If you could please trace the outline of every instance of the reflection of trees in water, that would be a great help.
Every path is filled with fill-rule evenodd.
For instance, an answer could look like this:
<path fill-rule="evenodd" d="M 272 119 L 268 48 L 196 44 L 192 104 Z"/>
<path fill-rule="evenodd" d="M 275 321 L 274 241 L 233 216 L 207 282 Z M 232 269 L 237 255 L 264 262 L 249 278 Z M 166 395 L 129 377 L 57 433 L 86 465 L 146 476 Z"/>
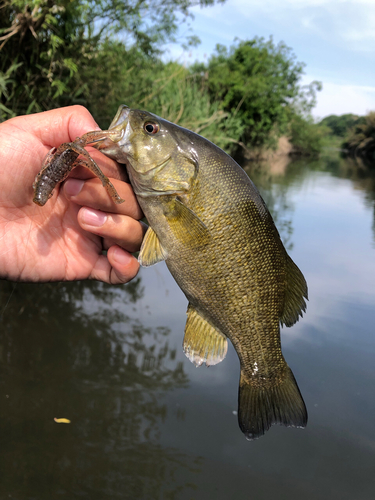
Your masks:
<path fill-rule="evenodd" d="M 350 179 L 353 183 L 356 189 L 363 191 L 365 196 L 364 200 L 367 207 L 372 208 L 373 216 L 372 228 L 374 244 L 375 242 L 375 166 L 375 162 L 370 163 L 368 158 L 366 163 L 360 159 L 346 158 L 341 158 L 339 157 L 331 161 L 331 166 L 330 170 L 337 176 L 343 178 Z"/>
<path fill-rule="evenodd" d="M 82 496 L 89 499 L 120 498 L 175 498 L 180 490 L 193 486 L 186 483 L 186 476 L 194 472 L 199 464 L 192 462 L 176 450 L 159 445 L 159 424 L 165 419 L 168 409 L 162 397 L 168 390 L 186 386 L 188 382 L 182 363 L 175 361 L 176 351 L 169 346 L 169 328 L 146 328 L 136 319 L 132 318 L 134 308 L 143 291 L 139 279 L 124 287 L 111 287 L 95 282 L 65 283 L 40 285 L 16 284 L 0 281 L 0 304 L 2 310 L 12 293 L 0 324 L 1 403 L 0 408 L 2 450 L 0 460 L 1 477 L 0 497 L 29 498 L 74 498 Z M 72 420 L 71 425 L 55 424 L 52 417 L 65 417 Z M 175 478 L 181 468 L 185 470 L 183 477 Z"/>
<path fill-rule="evenodd" d="M 268 208 L 271 213 L 284 245 L 287 251 L 291 251 L 293 247 L 292 236 L 293 231 L 292 220 L 292 216 L 294 209 L 293 205 L 288 194 L 290 188 L 288 180 L 290 178 L 279 172 L 277 175 L 272 174 L 272 164 L 263 162 L 259 163 L 251 162 L 244 167 L 244 169 L 252 180 L 259 190 Z"/>
<path fill-rule="evenodd" d="M 294 161 L 286 166 L 284 173 L 279 170 L 275 173 L 272 163 L 260 163 L 250 162 L 244 168 L 260 191 L 273 217 L 287 251 L 293 249 L 292 235 L 293 231 L 292 220 L 292 215 L 294 208 L 290 198 L 290 189 L 296 190 L 301 187 L 307 176 L 311 175 L 311 171 L 329 172 L 332 176 L 351 180 L 356 188 L 364 192 L 366 205 L 372 208 L 374 214 L 372 228 L 375 242 L 375 169 L 362 161 L 346 158 L 341 158 L 338 151 L 332 152 L 321 158 L 312 160 L 304 159 Z"/>

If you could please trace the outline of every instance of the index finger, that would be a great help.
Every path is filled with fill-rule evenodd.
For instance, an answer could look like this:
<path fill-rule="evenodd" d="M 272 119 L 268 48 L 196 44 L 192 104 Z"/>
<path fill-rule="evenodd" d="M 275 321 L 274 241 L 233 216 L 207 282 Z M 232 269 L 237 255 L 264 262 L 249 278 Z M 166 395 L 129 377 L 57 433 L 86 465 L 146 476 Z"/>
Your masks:
<path fill-rule="evenodd" d="M 127 215 L 137 220 L 143 219 L 143 214 L 130 184 L 114 179 L 110 179 L 119 195 L 126 202 L 119 204 L 114 204 L 112 200 L 98 178 L 94 178 L 84 181 L 72 178 L 68 178 L 65 182 L 63 188 L 65 196 L 70 200 L 79 205 L 89 207 L 106 212 Z"/>
<path fill-rule="evenodd" d="M 47 147 L 57 147 L 61 144 L 67 142 L 71 142 L 85 133 L 94 130 L 101 130 L 90 113 L 85 107 L 79 105 L 75 105 L 20 117 L 13 118 L 11 121 L 17 124 L 18 128 L 34 135 Z"/>

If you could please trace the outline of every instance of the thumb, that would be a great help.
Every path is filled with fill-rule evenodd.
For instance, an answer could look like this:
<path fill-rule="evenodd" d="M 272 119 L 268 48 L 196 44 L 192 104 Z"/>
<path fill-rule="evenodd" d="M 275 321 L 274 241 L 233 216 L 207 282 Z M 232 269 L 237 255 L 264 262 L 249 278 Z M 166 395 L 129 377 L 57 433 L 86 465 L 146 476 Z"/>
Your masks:
<path fill-rule="evenodd" d="M 123 284 L 132 280 L 138 273 L 140 266 L 137 259 L 131 254 L 120 247 L 121 246 L 114 245 L 108 249 L 107 256 L 100 255 L 91 273 L 91 278 L 94 279 L 112 284 Z"/>

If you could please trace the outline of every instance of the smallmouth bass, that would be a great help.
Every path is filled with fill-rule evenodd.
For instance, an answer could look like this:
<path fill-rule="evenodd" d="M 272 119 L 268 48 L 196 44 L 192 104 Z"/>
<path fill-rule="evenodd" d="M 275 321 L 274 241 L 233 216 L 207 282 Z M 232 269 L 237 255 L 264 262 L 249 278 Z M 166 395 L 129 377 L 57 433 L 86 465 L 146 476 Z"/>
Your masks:
<path fill-rule="evenodd" d="M 150 113 L 121 106 L 108 130 L 123 133 L 121 139 L 115 143 L 107 139 L 97 148 L 119 162 L 126 164 L 130 180 L 140 205 L 150 225 L 143 242 L 139 257 L 140 263 L 145 267 L 165 259 L 169 270 L 189 301 L 183 346 L 185 354 L 196 365 L 214 365 L 223 360 L 227 351 L 227 337 L 231 341 L 238 355 L 241 367 L 238 418 L 240 428 L 248 439 L 259 438 L 273 423 L 304 428 L 307 422 L 307 411 L 295 379 L 282 354 L 280 338 L 280 323 L 291 327 L 306 309 L 307 285 L 302 273 L 286 252 L 272 218 L 258 191 L 244 171 L 233 159 L 212 143 L 200 136 Z"/>

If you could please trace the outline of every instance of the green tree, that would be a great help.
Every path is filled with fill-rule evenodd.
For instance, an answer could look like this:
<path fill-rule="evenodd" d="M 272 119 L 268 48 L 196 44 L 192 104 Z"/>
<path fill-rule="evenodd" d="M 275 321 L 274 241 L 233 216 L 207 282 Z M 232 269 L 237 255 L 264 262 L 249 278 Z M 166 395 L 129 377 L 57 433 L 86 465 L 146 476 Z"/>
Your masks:
<path fill-rule="evenodd" d="M 330 130 L 326 125 L 319 123 L 314 123 L 313 118 L 305 117 L 295 114 L 290 123 L 290 132 L 289 136 L 294 149 L 294 153 L 306 156 L 318 156 L 324 147 L 328 145 L 327 138 L 329 136 Z"/>
<path fill-rule="evenodd" d="M 340 137 L 345 138 L 352 127 L 356 125 L 360 119 L 358 115 L 350 114 L 345 114 L 343 115 L 330 115 L 321 120 L 320 124 L 324 125 L 330 128 L 332 132 L 332 134 Z"/>
<path fill-rule="evenodd" d="M 350 155 L 356 157 L 361 157 L 367 166 L 374 167 L 375 153 L 375 112 L 374 111 L 366 115 L 363 120 L 358 120 L 357 124 L 352 129 L 343 145 L 343 146 Z"/>
<path fill-rule="evenodd" d="M 276 138 L 287 131 L 293 113 L 308 113 L 315 102 L 315 92 L 320 88 L 318 82 L 313 82 L 310 86 L 302 87 L 300 81 L 303 71 L 304 65 L 296 61 L 291 49 L 281 42 L 276 46 L 272 39 L 266 41 L 262 38 L 255 38 L 248 41 L 240 41 L 229 49 L 221 45 L 216 46 L 216 52 L 209 60 L 207 65 L 195 65 L 194 70 L 206 75 L 208 89 L 212 101 L 219 101 L 223 110 L 229 114 L 228 121 L 240 118 L 241 127 L 236 125 L 239 140 L 247 146 L 260 147 L 274 143 Z"/>
<path fill-rule="evenodd" d="M 1 0 L 0 8 L 0 120 L 19 114 L 48 109 L 77 102 L 84 102 L 87 81 L 84 77 L 87 67 L 96 66 L 97 55 L 110 43 L 118 42 L 128 48 L 136 48 L 144 55 L 151 57 L 159 52 L 162 44 L 168 41 L 175 41 L 179 18 L 189 16 L 191 7 L 197 5 L 206 6 L 225 0 L 172 0 L 168 2 L 157 0 L 95 0 L 88 2 L 84 0 L 30 0 Z M 196 42 L 196 37 L 190 37 L 190 42 Z"/>

